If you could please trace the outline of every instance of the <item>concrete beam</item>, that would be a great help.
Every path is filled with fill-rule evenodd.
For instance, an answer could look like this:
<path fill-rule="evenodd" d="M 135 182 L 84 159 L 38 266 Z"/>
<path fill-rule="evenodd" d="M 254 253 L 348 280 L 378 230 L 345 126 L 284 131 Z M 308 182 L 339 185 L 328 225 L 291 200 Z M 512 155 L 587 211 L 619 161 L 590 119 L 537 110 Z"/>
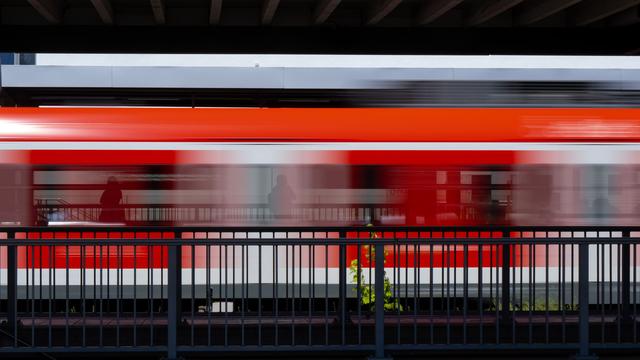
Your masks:
<path fill-rule="evenodd" d="M 640 0 L 590 0 L 584 2 L 572 9 L 572 11 L 570 20 L 571 24 L 579 26 L 584 26 L 603 19 L 637 5 L 640 4 Z"/>
<path fill-rule="evenodd" d="M 515 15 L 515 23 L 519 25 L 528 25 L 539 21 L 561 11 L 582 1 L 583 0 L 547 0 L 543 1 L 530 3 Z"/>
<path fill-rule="evenodd" d="M 272 21 L 280 2 L 280 0 L 265 0 L 263 4 L 261 16 L 261 24 L 266 25 L 271 24 Z"/>
<path fill-rule="evenodd" d="M 343 0 L 320 0 L 317 4 L 314 10 L 313 17 L 313 22 L 315 25 L 324 23 L 327 19 L 334 11 L 341 2 Z"/>
<path fill-rule="evenodd" d="M 627 26 L 635 24 L 640 22 L 640 6 L 636 6 L 616 14 L 607 19 L 607 25 L 612 26 Z"/>
<path fill-rule="evenodd" d="M 63 13 L 62 4 L 57 0 L 27 0 L 29 4 L 35 8 L 41 16 L 45 18 L 49 23 L 58 24 L 62 23 L 62 17 Z"/>
<path fill-rule="evenodd" d="M 366 21 L 366 25 L 373 25 L 378 23 L 399 5 L 403 0 L 375 0 L 373 7 L 369 10 L 369 15 Z"/>
<path fill-rule="evenodd" d="M 103 23 L 111 25 L 114 24 L 114 14 L 113 9 L 111 5 L 110 0 L 91 0 L 92 3 L 101 19 Z"/>
<path fill-rule="evenodd" d="M 211 0 L 210 8 L 209 23 L 211 25 L 218 25 L 220 22 L 221 13 L 222 9 L 222 0 Z"/>
<path fill-rule="evenodd" d="M 468 18 L 466 22 L 468 26 L 473 26 L 478 25 L 487 21 L 497 16 L 519 4 L 524 0 L 493 0 L 485 3 L 472 14 Z"/>
<path fill-rule="evenodd" d="M 421 25 L 427 24 L 435 20 L 447 12 L 455 7 L 464 0 L 430 0 L 423 5 L 418 15 L 417 19 L 417 23 Z"/>
<path fill-rule="evenodd" d="M 165 7 L 164 0 L 150 0 L 150 2 L 156 24 L 158 24 L 162 25 L 166 23 Z"/>

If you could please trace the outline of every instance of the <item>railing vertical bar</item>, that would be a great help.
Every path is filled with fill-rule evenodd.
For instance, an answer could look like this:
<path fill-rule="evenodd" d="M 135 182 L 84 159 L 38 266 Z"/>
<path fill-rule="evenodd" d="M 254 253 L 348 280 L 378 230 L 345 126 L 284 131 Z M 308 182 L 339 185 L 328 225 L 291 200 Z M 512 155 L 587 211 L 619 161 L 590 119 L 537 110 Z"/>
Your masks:
<path fill-rule="evenodd" d="M 513 261 L 513 266 L 510 266 L 510 270 L 512 274 L 510 278 L 512 279 L 511 290 L 511 310 L 510 314 L 511 330 L 511 336 L 512 344 L 516 344 L 516 318 L 515 314 L 517 305 L 516 301 L 516 297 L 517 285 L 514 283 L 517 279 L 517 273 L 516 275 L 517 265 L 516 256 L 517 248 L 515 244 L 510 244 Z"/>
<path fill-rule="evenodd" d="M 451 274 L 451 244 L 447 243 L 445 252 L 442 253 L 444 257 L 446 253 L 446 262 L 443 261 L 446 271 L 446 283 L 443 278 L 442 285 L 444 291 L 446 287 L 446 292 L 442 291 L 446 294 L 445 306 L 446 312 L 446 343 L 447 345 L 451 343 L 451 299 L 450 295 L 451 287 L 451 280 L 450 282 Z M 455 244 L 454 247 L 455 250 Z"/>
<path fill-rule="evenodd" d="M 211 341 L 212 334 L 211 323 L 211 314 L 213 311 L 212 297 L 213 287 L 211 284 L 211 245 L 208 243 L 204 246 L 205 250 L 205 291 L 206 297 L 205 310 L 207 313 L 207 346 L 211 346 L 212 342 Z M 219 261 L 219 272 L 222 273 L 222 265 Z M 227 304 L 226 299 L 224 303 L 225 309 L 225 314 L 227 311 Z M 220 280 L 219 285 L 220 292 L 221 294 L 222 283 Z M 209 236 L 207 232 L 207 237 Z M 222 297 L 220 293 L 220 298 Z"/>
<path fill-rule="evenodd" d="M 99 254 L 98 259 L 98 264 L 99 268 L 98 271 L 99 277 L 98 281 L 99 285 L 98 290 L 99 297 L 98 306 L 98 310 L 99 324 L 100 324 L 98 332 L 99 338 L 98 342 L 100 347 L 104 346 L 103 345 L 103 248 L 101 243 L 97 249 L 97 253 Z"/>
<path fill-rule="evenodd" d="M 122 246 L 119 244 L 116 248 L 117 263 L 116 274 L 116 346 L 119 347 L 120 345 L 120 317 L 121 309 L 122 287 L 122 278 L 123 274 L 122 263 Z"/>
<path fill-rule="evenodd" d="M 560 261 L 560 268 L 561 274 L 559 274 L 559 291 L 558 302 L 560 307 L 562 323 L 562 342 L 565 343 L 566 341 L 566 317 L 565 306 L 566 276 L 566 249 L 565 244 L 559 245 Z"/>
<path fill-rule="evenodd" d="M 528 309 L 528 343 L 531 344 L 533 343 L 533 323 L 532 319 L 534 306 L 534 294 L 533 294 L 535 286 L 534 278 L 535 272 L 535 259 L 534 255 L 535 249 L 535 244 L 529 244 L 529 261 L 528 288 L 528 300 L 529 304 Z"/>
<path fill-rule="evenodd" d="M 549 245 L 547 242 L 545 245 L 545 343 L 549 343 L 550 339 L 549 314 L 549 299 L 550 295 L 549 290 L 549 276 L 550 278 L 549 269 L 550 265 L 549 250 Z"/>
<path fill-rule="evenodd" d="M 508 324 L 510 305 L 510 270 L 511 250 L 510 245 L 502 245 L 502 266 L 501 270 L 502 278 L 501 287 L 502 285 L 501 294 L 502 294 L 501 301 L 502 315 L 501 313 L 502 320 L 506 326 L 507 322 Z M 505 233 L 502 237 L 506 239 L 509 235 Z"/>
<path fill-rule="evenodd" d="M 325 322 L 324 320 L 325 328 L 325 345 L 328 346 L 329 344 L 329 255 L 328 257 L 329 250 L 329 246 L 325 244 L 324 249 L 325 283 L 324 295 L 325 295 L 324 307 L 325 313 Z M 276 318 L 278 317 L 276 314 Z M 278 308 L 278 306 L 275 307 Z"/>
<path fill-rule="evenodd" d="M 621 266 L 622 272 L 621 276 L 622 306 L 622 317 L 625 321 L 630 318 L 631 276 L 631 271 L 632 269 L 630 261 L 631 259 L 631 246 L 628 241 L 630 237 L 630 231 L 625 229 L 622 233 L 623 238 L 627 241 L 623 243 L 622 248 L 622 262 Z"/>
<path fill-rule="evenodd" d="M 346 232 L 343 231 L 338 234 L 341 240 L 339 246 L 339 272 L 338 276 L 339 296 L 339 315 L 341 330 L 341 344 L 346 346 L 346 321 L 347 323 L 346 314 L 346 291 L 347 285 L 346 264 L 347 260 L 346 253 L 346 240 L 347 236 Z"/>
<path fill-rule="evenodd" d="M 133 346 L 136 347 L 137 345 L 137 246 L 134 242 L 133 249 L 133 330 L 132 328 L 133 336 Z"/>
<path fill-rule="evenodd" d="M 35 258 L 34 247 L 32 244 L 31 246 L 27 245 L 25 248 L 26 262 L 25 266 L 26 278 L 26 297 L 27 303 L 31 305 L 31 346 L 35 346 L 35 337 L 34 330 L 35 328 L 33 322 L 35 314 L 35 276 L 33 271 L 35 267 Z M 29 276 L 29 270 L 31 270 L 31 276 Z M 31 288 L 31 291 L 28 290 Z M 27 309 L 29 308 L 28 304 Z"/>
<path fill-rule="evenodd" d="M 494 328 L 495 330 L 495 343 L 498 344 L 500 343 L 500 332 L 501 320 L 500 313 L 501 309 L 500 286 L 500 258 L 501 251 L 499 246 L 491 244 L 490 247 L 490 284 L 491 284 L 490 288 L 491 298 L 496 300 L 493 301 L 495 309 L 495 315 L 496 323 Z M 495 272 L 495 286 L 493 282 L 494 276 Z M 495 299 L 493 293 L 495 289 Z"/>
<path fill-rule="evenodd" d="M 632 269 L 633 273 L 633 319 L 637 319 L 637 303 L 638 305 L 637 296 L 637 288 L 638 284 L 637 279 L 637 246 L 635 243 L 632 245 L 633 255 Z M 636 343 L 638 342 L 637 332 L 638 332 L 637 326 L 633 326 L 633 342 Z"/>
<path fill-rule="evenodd" d="M 235 311 L 234 306 L 235 308 L 236 298 L 237 298 L 236 293 L 236 246 L 235 244 L 231 246 L 231 302 L 231 312 Z M 228 306 L 225 303 L 225 307 Z M 225 312 L 227 311 L 226 308 L 225 308 Z"/>
<path fill-rule="evenodd" d="M 17 258 L 17 245 L 8 245 L 7 249 L 7 321 L 11 337 L 13 337 L 13 347 L 18 347 L 18 331 L 17 296 L 18 298 L 17 289 L 18 289 L 17 282 L 17 269 L 18 265 Z M 10 240 L 15 240 L 15 232 L 9 231 L 6 237 Z"/>
<path fill-rule="evenodd" d="M 196 278 L 195 274 L 196 270 L 196 247 L 192 243 L 191 248 L 191 307 L 191 324 L 190 328 L 191 332 L 191 339 L 190 337 L 191 346 L 195 346 L 195 299 L 196 295 L 195 291 L 196 287 Z M 199 211 L 196 209 L 196 213 Z"/>
<path fill-rule="evenodd" d="M 415 346 L 418 342 L 418 328 L 417 324 L 418 312 L 418 307 L 420 295 L 419 289 L 420 289 L 419 279 L 420 273 L 420 259 L 421 253 L 420 249 L 419 244 L 414 244 L 413 247 L 414 258 L 413 259 L 413 267 L 414 271 L 413 276 L 413 317 L 413 343 Z"/>
<path fill-rule="evenodd" d="M 228 252 L 228 245 L 224 244 L 224 294 L 225 304 L 228 300 L 228 285 L 229 280 L 228 273 L 229 269 Z M 235 302 L 235 246 L 232 246 L 232 259 L 231 263 L 232 279 L 232 298 Z M 227 311 L 225 311 L 224 320 L 224 345 L 226 348 L 229 344 L 229 322 L 228 320 L 229 316 Z M 219 282 L 222 283 L 222 248 L 220 248 L 219 253 L 219 261 L 220 265 Z"/>
<path fill-rule="evenodd" d="M 616 320 L 617 340 L 618 344 L 621 342 L 622 322 L 624 321 L 623 314 L 623 302 L 622 298 L 621 279 L 622 281 L 624 271 L 622 266 L 621 266 L 624 261 L 623 258 L 623 252 L 621 248 L 625 244 L 617 244 L 617 270 L 616 268 L 617 282 L 616 290 L 617 304 L 616 308 L 617 314 Z M 629 284 L 626 285 L 629 286 Z"/>
<path fill-rule="evenodd" d="M 286 276 L 287 274 L 287 293 L 285 294 L 287 297 L 287 304 L 289 297 L 289 267 L 291 267 L 291 345 L 295 345 L 295 337 L 296 329 L 294 323 L 295 316 L 296 310 L 296 290 L 295 286 L 296 280 L 296 248 L 293 246 L 291 246 L 291 265 L 287 267 Z M 289 262 L 289 245 L 287 245 L 286 254 L 287 258 L 287 262 Z M 289 234 L 287 231 L 286 236 L 288 240 Z"/>
<path fill-rule="evenodd" d="M 168 274 L 167 278 L 168 284 L 167 294 L 168 300 L 167 317 L 168 321 L 167 326 L 167 359 L 173 360 L 177 358 L 177 338 L 178 316 L 178 304 L 179 298 L 178 285 L 179 277 L 178 272 L 180 271 L 177 245 L 173 244 L 168 246 L 168 267 L 167 265 Z"/>
<path fill-rule="evenodd" d="M 296 279 L 296 247 L 292 245 L 291 250 L 292 261 L 291 264 L 291 298 L 292 298 L 291 302 L 292 306 L 291 313 L 291 345 L 295 345 L 295 330 L 296 330 L 295 326 L 296 306 L 296 293 L 295 289 Z M 288 231 L 286 237 L 290 237 Z"/>
<path fill-rule="evenodd" d="M 590 355 L 589 340 L 589 246 L 587 242 L 583 240 L 579 245 L 579 302 L 580 306 L 579 313 L 579 350 L 578 357 L 587 359 Z"/>
<path fill-rule="evenodd" d="M 150 244 L 146 247 L 149 255 L 149 260 L 147 264 L 147 273 L 149 301 L 148 302 L 149 306 L 148 310 L 149 314 L 149 331 L 150 335 L 149 342 L 149 346 L 153 346 L 154 342 L 154 300 L 155 296 L 154 291 L 154 253 L 156 246 L 151 246 Z M 161 263 L 163 258 L 160 258 Z"/>
<path fill-rule="evenodd" d="M 258 346 L 262 346 L 262 286 L 263 288 L 262 279 L 262 245 L 258 245 Z"/>
<path fill-rule="evenodd" d="M 405 244 L 405 264 L 404 268 L 405 272 L 405 284 L 404 289 L 405 287 L 404 304 L 405 308 L 409 306 L 409 263 L 410 265 L 409 259 L 410 261 L 409 254 L 409 244 Z M 401 263 L 400 265 L 399 263 L 395 266 L 400 267 Z M 398 307 L 400 311 L 400 306 L 398 306 Z M 414 298 L 415 296 L 415 291 L 414 293 Z"/>
<path fill-rule="evenodd" d="M 245 245 L 242 245 L 241 248 L 241 306 L 241 345 L 244 346 L 245 344 L 245 325 L 246 303 L 246 299 L 247 295 L 245 292 L 245 266 L 248 272 L 248 264 L 246 263 L 245 250 Z"/>
<path fill-rule="evenodd" d="M 307 302 L 308 308 L 308 315 L 307 313 L 308 319 L 307 329 L 308 345 L 311 346 L 312 344 L 312 312 L 313 294 L 312 290 L 313 286 L 312 271 L 313 267 L 312 248 L 312 244 L 307 247 L 308 254 L 307 255 L 308 259 L 307 260 L 308 266 L 307 270 L 308 284 L 308 298 Z"/>
<path fill-rule="evenodd" d="M 357 313 L 358 325 L 358 345 L 362 345 L 362 283 L 362 261 L 361 257 L 362 247 L 360 243 L 356 245 L 357 249 L 357 253 L 356 286 Z"/>
<path fill-rule="evenodd" d="M 433 249 L 434 247 L 433 242 L 429 242 L 429 322 L 430 334 L 429 332 L 430 338 L 430 344 L 434 344 L 434 298 L 433 293 L 434 287 L 433 289 L 434 269 L 434 260 Z"/>
<path fill-rule="evenodd" d="M 384 263 L 384 245 L 383 240 L 378 240 L 375 245 L 375 305 L 375 358 L 380 359 L 384 359 L 384 347 L 385 343 L 384 332 L 384 280 L 385 276 Z"/>
<path fill-rule="evenodd" d="M 617 272 L 614 272 L 613 265 L 614 257 L 613 252 L 614 254 L 614 244 L 609 244 L 609 272 L 608 270 L 609 293 L 608 310 L 611 311 L 614 305 L 614 298 L 613 281 L 614 277 Z M 619 259 L 616 253 L 616 260 Z M 616 300 L 616 305 L 618 303 Z"/>
<path fill-rule="evenodd" d="M 484 264 L 483 257 L 483 247 L 482 243 L 478 243 L 478 285 L 478 309 L 480 321 L 479 322 L 479 344 L 484 344 L 484 306 L 483 275 Z"/>
<path fill-rule="evenodd" d="M 572 243 L 570 246 L 570 280 L 571 284 L 570 288 L 571 310 L 575 309 L 575 296 L 574 292 L 575 284 L 575 244 Z"/>
<path fill-rule="evenodd" d="M 86 347 L 86 295 L 85 291 L 86 283 L 86 246 L 82 245 L 80 247 L 80 258 L 81 276 L 80 283 L 81 302 L 82 324 L 82 347 Z"/>
<path fill-rule="evenodd" d="M 399 265 L 400 261 L 400 245 L 396 240 L 392 246 L 393 250 L 394 257 L 393 272 L 394 276 L 392 284 L 393 284 L 393 303 L 396 308 L 396 343 L 399 344 L 401 343 L 400 334 L 400 288 L 399 283 L 401 283 L 401 278 Z"/>
<path fill-rule="evenodd" d="M 64 311 L 65 317 L 65 346 L 68 347 L 69 345 L 69 311 L 70 313 L 69 304 L 69 279 L 70 281 L 69 272 L 69 247 L 68 244 L 65 248 L 65 313 Z"/>
<path fill-rule="evenodd" d="M 469 290 L 469 263 L 468 259 L 469 255 L 469 249 L 467 244 L 464 244 L 463 247 L 463 344 L 467 344 L 467 326 L 468 320 L 467 318 Z M 482 298 L 479 294 L 478 299 Z"/>
<path fill-rule="evenodd" d="M 605 299 L 606 287 L 606 244 L 602 244 L 601 247 L 602 248 L 601 253 L 601 274 L 600 278 L 601 284 L 600 286 L 601 290 L 600 303 L 599 301 L 600 307 L 600 318 L 601 324 L 604 324 L 605 315 L 606 307 L 606 297 Z M 601 342 L 605 344 L 605 327 L 601 325 Z"/>
<path fill-rule="evenodd" d="M 273 304 L 273 310 L 275 315 L 274 330 L 274 345 L 277 346 L 279 345 L 279 286 L 279 247 L 277 244 L 273 246 L 273 269 L 274 273 L 273 277 L 274 281 L 273 290 L 273 296 L 274 300 Z"/>
<path fill-rule="evenodd" d="M 39 278 L 39 302 L 38 311 L 39 315 L 42 315 L 42 308 L 44 303 L 43 286 L 43 271 L 44 267 L 43 262 L 43 246 L 38 246 L 38 256 Z M 94 270 L 94 278 L 95 276 L 95 268 Z M 95 260 L 94 262 L 94 269 L 95 267 Z M 94 281 L 94 287 L 95 285 L 95 279 Z M 95 255 L 95 250 L 94 253 Z M 94 298 L 95 300 L 95 295 Z"/>

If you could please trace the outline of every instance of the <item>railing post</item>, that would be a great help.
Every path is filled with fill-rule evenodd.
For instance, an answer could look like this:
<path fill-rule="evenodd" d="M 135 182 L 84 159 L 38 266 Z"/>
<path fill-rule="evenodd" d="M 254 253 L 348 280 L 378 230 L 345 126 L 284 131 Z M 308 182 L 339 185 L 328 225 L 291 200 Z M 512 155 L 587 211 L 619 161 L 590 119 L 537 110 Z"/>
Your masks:
<path fill-rule="evenodd" d="M 344 345 L 346 341 L 346 290 L 347 286 L 346 257 L 346 244 L 344 243 L 346 239 L 346 233 L 342 231 L 339 234 L 341 243 L 339 245 L 339 275 L 338 282 L 339 300 L 338 304 L 339 318 L 341 329 L 341 340 Z"/>
<path fill-rule="evenodd" d="M 385 348 L 384 325 L 384 306 L 385 304 L 384 299 L 385 295 L 384 284 L 385 275 L 384 266 L 385 259 L 384 248 L 384 243 L 380 239 L 375 245 L 375 354 L 374 359 L 384 359 L 385 355 L 384 346 Z"/>
<path fill-rule="evenodd" d="M 630 304 L 631 290 L 631 247 L 629 242 L 630 235 L 630 231 L 624 231 L 623 234 L 625 241 L 622 245 L 621 254 L 622 258 L 621 265 L 621 294 L 622 320 L 626 322 L 631 320 L 631 308 Z"/>
<path fill-rule="evenodd" d="M 8 331 L 12 338 L 14 346 L 17 346 L 17 290 L 17 249 L 16 245 L 7 245 L 7 298 L 8 302 L 7 307 L 7 319 Z M 8 233 L 8 239 L 11 241 L 15 239 L 14 233 Z"/>
<path fill-rule="evenodd" d="M 168 317 L 167 330 L 167 360 L 173 360 L 177 359 L 177 334 L 179 310 L 180 295 L 179 288 L 181 287 L 180 278 L 180 272 L 181 270 L 179 252 L 179 245 L 172 244 L 168 248 L 168 290 L 167 294 L 168 298 L 168 306 L 167 313 Z"/>
<path fill-rule="evenodd" d="M 595 355 L 590 354 L 589 337 L 589 244 L 583 240 L 579 245 L 579 272 L 578 276 L 579 286 L 579 351 L 575 359 L 579 360 L 598 359 Z"/>

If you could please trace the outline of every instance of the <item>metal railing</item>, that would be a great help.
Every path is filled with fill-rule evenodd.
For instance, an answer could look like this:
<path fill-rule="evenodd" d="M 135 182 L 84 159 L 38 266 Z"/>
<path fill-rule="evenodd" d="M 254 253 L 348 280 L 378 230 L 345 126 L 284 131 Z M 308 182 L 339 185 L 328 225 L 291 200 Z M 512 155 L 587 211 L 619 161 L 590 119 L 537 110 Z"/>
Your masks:
<path fill-rule="evenodd" d="M 276 227 L 84 228 L 0 228 L 1 335 L 0 353 L 112 352 L 163 352 L 169 359 L 196 352 L 346 351 L 381 358 L 407 352 L 448 350 L 467 351 L 535 350 L 545 349 L 588 357 L 593 352 L 640 349 L 638 318 L 638 261 L 640 228 L 587 227 L 417 228 L 385 227 Z"/>

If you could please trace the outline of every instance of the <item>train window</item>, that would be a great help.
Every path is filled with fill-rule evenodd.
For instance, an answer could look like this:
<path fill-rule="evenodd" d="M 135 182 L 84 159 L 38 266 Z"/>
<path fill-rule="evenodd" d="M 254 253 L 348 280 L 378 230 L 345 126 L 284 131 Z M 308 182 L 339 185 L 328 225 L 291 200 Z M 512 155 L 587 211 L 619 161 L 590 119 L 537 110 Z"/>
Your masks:
<path fill-rule="evenodd" d="M 323 225 L 401 224 L 408 225 L 471 225 L 494 224 L 531 225 L 552 224 L 587 224 L 605 221 L 621 224 L 631 223 L 640 205 L 640 194 L 636 194 L 640 177 L 640 171 L 630 166 L 587 164 L 521 165 L 514 168 L 481 166 L 469 167 L 306 165 L 246 165 L 117 166 L 85 166 L 1 167 L 0 192 L 6 200 L 0 207 L 0 221 L 7 224 L 118 223 L 129 225 L 188 225 L 193 224 L 236 225 L 286 224 Z"/>

